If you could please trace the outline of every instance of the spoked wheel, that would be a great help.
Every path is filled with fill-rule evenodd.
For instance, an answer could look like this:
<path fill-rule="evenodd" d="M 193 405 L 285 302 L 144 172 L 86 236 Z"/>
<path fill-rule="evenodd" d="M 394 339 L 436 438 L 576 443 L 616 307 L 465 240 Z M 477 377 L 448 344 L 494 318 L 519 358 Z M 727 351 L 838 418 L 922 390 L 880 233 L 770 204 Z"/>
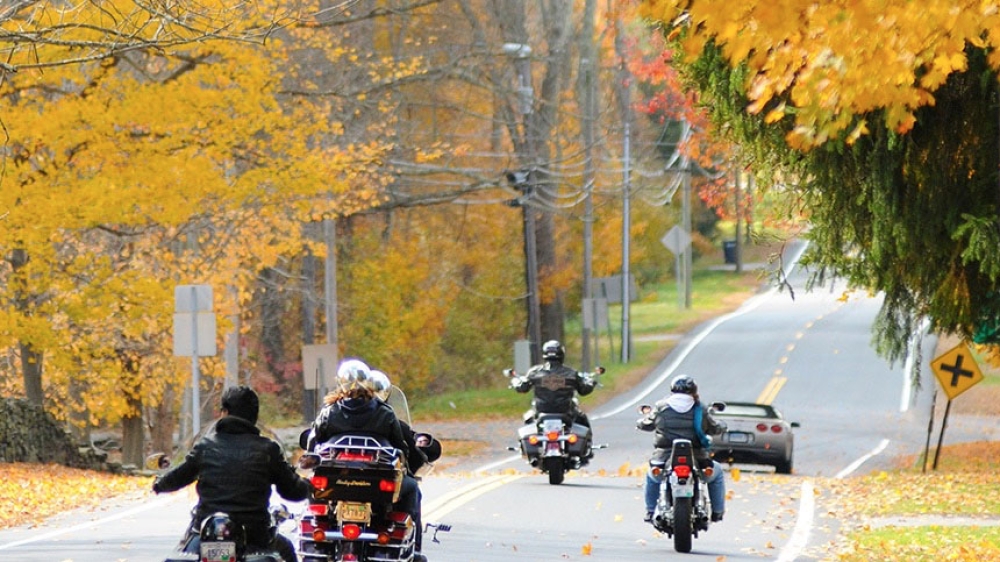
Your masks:
<path fill-rule="evenodd" d="M 691 498 L 674 498 L 674 503 L 673 510 L 674 514 L 673 529 L 673 535 L 674 547 L 677 552 L 684 553 L 690 553 L 692 546 L 692 526 L 691 522 L 692 510 L 692 502 Z"/>
<path fill-rule="evenodd" d="M 544 468 L 548 475 L 549 483 L 552 485 L 557 485 L 563 483 L 565 471 L 562 457 L 548 457 L 543 460 Z"/>

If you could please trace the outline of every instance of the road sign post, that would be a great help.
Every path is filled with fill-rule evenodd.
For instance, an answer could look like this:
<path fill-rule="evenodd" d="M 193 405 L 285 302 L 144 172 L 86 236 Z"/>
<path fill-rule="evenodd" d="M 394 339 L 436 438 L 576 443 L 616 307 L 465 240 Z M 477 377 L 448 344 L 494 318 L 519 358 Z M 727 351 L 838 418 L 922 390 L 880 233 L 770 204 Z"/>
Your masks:
<path fill-rule="evenodd" d="M 216 321 L 213 306 L 212 288 L 208 285 L 177 285 L 175 289 L 174 340 L 174 356 L 190 356 L 192 360 L 192 410 L 191 414 L 192 424 L 192 436 L 196 436 L 200 431 L 201 412 L 200 403 L 200 381 L 199 356 L 213 356 L 217 354 L 216 339 Z"/>
<path fill-rule="evenodd" d="M 948 398 L 944 414 L 932 468 L 933 470 L 937 469 L 940 452 L 943 444 L 943 439 L 953 399 L 979 382 L 984 378 L 967 344 L 963 342 L 932 361 L 931 367 Z"/>
<path fill-rule="evenodd" d="M 679 303 L 679 308 L 684 308 L 686 301 L 684 288 L 689 281 L 689 272 L 682 271 L 682 267 L 681 256 L 687 251 L 691 243 L 691 235 L 684 229 L 675 225 L 660 240 L 663 245 L 675 255 L 675 270 Z"/>

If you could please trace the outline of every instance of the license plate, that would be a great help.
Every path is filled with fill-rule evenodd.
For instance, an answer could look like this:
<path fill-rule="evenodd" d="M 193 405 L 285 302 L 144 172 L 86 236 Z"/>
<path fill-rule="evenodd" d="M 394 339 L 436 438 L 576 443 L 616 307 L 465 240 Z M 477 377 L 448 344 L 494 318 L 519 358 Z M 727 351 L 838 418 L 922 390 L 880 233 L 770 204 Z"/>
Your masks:
<path fill-rule="evenodd" d="M 548 419 L 543 421 L 542 430 L 546 433 L 554 431 L 561 433 L 563 428 L 563 424 L 561 420 L 554 420 Z"/>
<path fill-rule="evenodd" d="M 749 435 L 745 433 L 738 433 L 734 432 L 728 434 L 727 441 L 731 443 L 749 443 Z"/>
<path fill-rule="evenodd" d="M 235 562 L 236 558 L 236 547 L 235 542 L 229 541 L 221 542 L 203 542 L 200 546 L 201 562 Z"/>
<path fill-rule="evenodd" d="M 340 520 L 354 522 L 370 522 L 370 507 L 368 503 L 346 502 L 338 503 L 337 514 Z"/>
<path fill-rule="evenodd" d="M 672 485 L 671 489 L 673 493 L 673 497 L 678 498 L 692 498 L 694 494 L 694 487 L 690 485 Z"/>

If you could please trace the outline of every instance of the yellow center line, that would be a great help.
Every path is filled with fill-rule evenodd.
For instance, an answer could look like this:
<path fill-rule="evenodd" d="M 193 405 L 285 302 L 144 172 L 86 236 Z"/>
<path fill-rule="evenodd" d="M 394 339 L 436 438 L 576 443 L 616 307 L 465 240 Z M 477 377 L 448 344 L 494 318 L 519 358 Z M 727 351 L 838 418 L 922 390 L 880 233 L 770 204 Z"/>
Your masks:
<path fill-rule="evenodd" d="M 493 490 L 527 475 L 523 473 L 492 476 L 483 480 L 477 480 L 466 486 L 447 493 L 439 498 L 428 502 L 423 509 L 423 520 L 428 521 L 442 517 L 474 499 Z"/>
<path fill-rule="evenodd" d="M 774 376 L 770 381 L 757 399 L 757 403 L 768 405 L 770 405 L 776 397 L 778 393 L 787 381 L 787 377 Z"/>

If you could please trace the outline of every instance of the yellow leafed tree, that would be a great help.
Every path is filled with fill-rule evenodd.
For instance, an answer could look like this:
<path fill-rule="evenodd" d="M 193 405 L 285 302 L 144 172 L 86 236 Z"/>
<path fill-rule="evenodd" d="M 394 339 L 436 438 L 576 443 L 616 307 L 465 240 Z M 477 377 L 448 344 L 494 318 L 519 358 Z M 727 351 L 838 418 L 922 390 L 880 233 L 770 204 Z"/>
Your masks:
<path fill-rule="evenodd" d="M 94 29 L 119 25 L 118 32 L 135 39 L 155 30 L 155 21 L 112 17 L 116 14 L 136 14 L 134 4 L 124 3 L 83 4 L 78 10 L 57 12 L 45 7 L 4 24 L 59 28 L 57 45 L 38 41 L 36 64 L 28 64 L 16 48 L 8 59 L 19 71 L 5 75 L 0 91 L 7 103 L 2 118 L 6 134 L 0 206 L 0 243 L 10 255 L 1 290 L 12 306 L 0 311 L 0 345 L 20 348 L 24 393 L 38 403 L 46 393 L 57 404 L 76 404 L 78 412 L 56 412 L 62 416 L 85 414 L 91 419 L 136 424 L 141 440 L 143 406 L 155 407 L 183 383 L 185 371 L 171 356 L 171 318 L 175 285 L 207 283 L 216 288 L 215 309 L 223 319 L 239 313 L 257 273 L 307 244 L 299 231 L 304 221 L 372 205 L 373 193 L 359 186 L 359 179 L 371 175 L 385 146 L 375 143 L 343 149 L 328 141 L 342 133 L 338 123 L 314 117 L 325 109 L 312 101 L 283 99 L 280 94 L 281 64 L 289 55 L 278 40 L 264 44 L 224 40 L 220 32 L 208 38 L 180 25 L 173 45 L 94 52 L 86 57 L 61 45 L 95 43 Z M 224 12 L 220 3 L 209 19 L 197 20 L 213 29 L 252 34 L 265 23 L 240 11 Z M 208 17 L 211 6 L 202 4 L 198 15 Z M 67 400 L 78 393 L 84 400 Z"/>

